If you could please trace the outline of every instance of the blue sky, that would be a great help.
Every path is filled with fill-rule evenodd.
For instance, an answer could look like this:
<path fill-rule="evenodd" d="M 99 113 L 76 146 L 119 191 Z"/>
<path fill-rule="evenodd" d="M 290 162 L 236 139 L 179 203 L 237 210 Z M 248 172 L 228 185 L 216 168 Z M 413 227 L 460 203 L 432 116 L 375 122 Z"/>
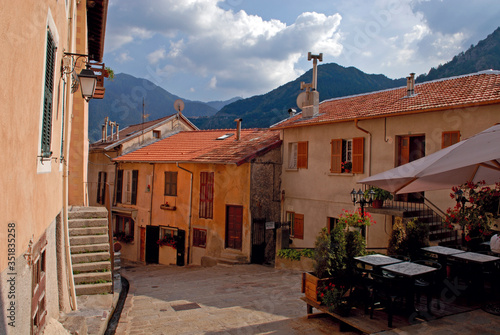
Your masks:
<path fill-rule="evenodd" d="M 500 2 L 496 0 L 321 0 L 314 1 L 292 0 L 109 0 L 104 62 L 117 73 L 125 73 L 148 79 L 172 93 L 186 99 L 204 101 L 225 100 L 236 96 L 247 97 L 265 93 L 296 78 L 312 67 L 312 62 L 307 62 L 307 52 L 324 53 L 323 63 L 335 62 L 343 66 L 354 66 L 367 73 L 383 74 L 391 78 L 402 78 L 413 72 L 418 74 L 427 73 L 430 69 L 451 60 L 453 56 L 484 39 L 500 25 Z"/>

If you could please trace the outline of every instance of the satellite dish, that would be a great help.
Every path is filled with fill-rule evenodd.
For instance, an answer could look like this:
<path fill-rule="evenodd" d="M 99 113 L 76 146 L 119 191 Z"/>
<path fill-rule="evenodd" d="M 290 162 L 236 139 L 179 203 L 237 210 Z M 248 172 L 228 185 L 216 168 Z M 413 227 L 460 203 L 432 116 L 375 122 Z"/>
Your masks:
<path fill-rule="evenodd" d="M 302 109 L 307 100 L 307 96 L 306 92 L 303 92 L 298 95 L 296 100 L 297 106 L 301 109 Z"/>
<path fill-rule="evenodd" d="M 182 112 L 184 108 L 184 102 L 180 99 L 178 99 L 174 101 L 174 109 L 179 112 Z"/>

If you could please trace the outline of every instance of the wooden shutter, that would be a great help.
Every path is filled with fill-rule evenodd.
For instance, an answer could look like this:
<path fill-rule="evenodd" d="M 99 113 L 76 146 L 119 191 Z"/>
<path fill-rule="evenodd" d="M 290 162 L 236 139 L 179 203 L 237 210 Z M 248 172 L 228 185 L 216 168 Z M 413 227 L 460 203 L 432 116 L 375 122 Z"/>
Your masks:
<path fill-rule="evenodd" d="M 342 139 L 333 139 L 331 142 L 331 172 L 334 173 L 341 173 L 342 151 L 342 143 L 343 143 Z"/>
<path fill-rule="evenodd" d="M 123 171 L 121 168 L 117 173 L 116 192 L 116 197 L 115 202 L 118 203 L 122 203 L 122 198 L 123 180 Z"/>
<path fill-rule="evenodd" d="M 304 215 L 295 213 L 294 218 L 294 238 L 303 239 L 304 227 Z"/>
<path fill-rule="evenodd" d="M 138 170 L 133 170 L 132 173 L 132 189 L 131 200 L 131 204 L 136 205 L 137 201 L 137 193 L 138 175 Z"/>
<path fill-rule="evenodd" d="M 200 172 L 200 199 L 199 218 L 213 218 L 213 209 L 214 177 L 214 173 L 206 172 Z"/>
<path fill-rule="evenodd" d="M 300 168 L 307 169 L 308 167 L 308 143 L 307 141 L 305 142 L 298 142 L 297 147 L 297 168 L 300 169 Z"/>
<path fill-rule="evenodd" d="M 47 34 L 46 63 L 44 91 L 43 114 L 41 144 L 41 153 L 43 157 L 50 157 L 52 153 L 51 150 L 52 111 L 53 96 L 55 63 L 56 51 L 55 44 L 53 40 L 52 35 L 48 29 Z"/>
<path fill-rule="evenodd" d="M 443 132 L 442 135 L 442 148 L 445 148 L 459 142 L 460 140 L 460 131 L 451 131 L 447 132 Z"/>
<path fill-rule="evenodd" d="M 354 173 L 358 173 L 360 174 L 364 172 L 364 140 L 363 136 L 358 138 L 353 138 L 353 142 L 352 140 L 353 145 L 352 164 L 352 172 Z"/>

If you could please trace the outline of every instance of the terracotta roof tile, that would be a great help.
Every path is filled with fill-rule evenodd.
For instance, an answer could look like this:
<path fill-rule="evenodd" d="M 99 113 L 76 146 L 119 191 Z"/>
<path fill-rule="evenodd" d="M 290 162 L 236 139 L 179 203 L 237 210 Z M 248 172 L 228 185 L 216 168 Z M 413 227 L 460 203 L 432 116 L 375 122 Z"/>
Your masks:
<path fill-rule="evenodd" d="M 500 103 L 500 71 L 489 70 L 473 74 L 427 82 L 415 85 L 415 94 L 408 98 L 406 86 L 399 88 L 327 100 L 320 103 L 318 116 L 304 119 L 299 114 L 274 126 L 275 129 L 317 124 L 386 116 L 410 113 L 428 112 L 434 110 L 465 107 L 473 105 Z"/>
<path fill-rule="evenodd" d="M 242 129 L 240 141 L 236 141 L 236 130 L 231 129 L 227 130 L 216 130 L 184 131 L 122 156 L 116 158 L 112 161 L 121 162 L 188 162 L 211 163 L 229 163 L 240 164 L 247 161 L 265 151 L 273 148 L 281 144 L 279 136 L 279 131 L 266 129 Z M 216 139 L 228 134 L 233 134 L 225 139 Z"/>

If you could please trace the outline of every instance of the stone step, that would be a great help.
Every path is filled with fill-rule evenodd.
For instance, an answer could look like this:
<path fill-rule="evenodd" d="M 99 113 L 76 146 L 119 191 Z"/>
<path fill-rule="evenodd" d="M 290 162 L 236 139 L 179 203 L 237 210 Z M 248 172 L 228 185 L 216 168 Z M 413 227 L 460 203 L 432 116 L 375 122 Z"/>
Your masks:
<path fill-rule="evenodd" d="M 68 219 L 79 219 L 100 218 L 107 218 L 108 214 L 108 213 L 105 207 L 89 207 L 75 206 L 71 206 L 71 207 L 68 212 Z"/>
<path fill-rule="evenodd" d="M 237 260 L 224 258 L 217 258 L 217 264 L 222 265 L 241 265 L 246 263 Z"/>
<path fill-rule="evenodd" d="M 110 253 L 108 252 L 96 252 L 94 253 L 90 253 L 72 254 L 71 259 L 72 257 L 72 263 L 74 264 L 87 263 L 96 262 L 109 261 L 110 259 Z"/>
<path fill-rule="evenodd" d="M 106 293 L 111 293 L 112 287 L 112 282 L 107 282 L 109 283 L 89 284 L 81 284 L 75 285 L 76 294 L 79 295 L 94 295 Z"/>
<path fill-rule="evenodd" d="M 220 258 L 229 260 L 233 260 L 238 262 L 241 263 L 248 263 L 248 261 L 247 256 L 241 253 L 234 251 L 236 252 L 229 251 L 225 250 L 227 251 L 222 252 Z"/>
<path fill-rule="evenodd" d="M 76 254 L 92 252 L 109 252 L 110 248 L 108 243 L 100 243 L 102 244 L 76 245 L 72 245 L 71 248 L 71 254 Z"/>
<path fill-rule="evenodd" d="M 106 218 L 95 218 L 91 219 L 72 219 L 68 220 L 69 229 L 74 228 L 97 227 L 108 227 L 108 219 Z"/>
<path fill-rule="evenodd" d="M 108 261 L 103 261 L 101 262 L 83 263 L 73 264 L 73 272 L 79 273 L 92 272 L 108 270 L 108 271 L 111 270 L 111 263 Z"/>
<path fill-rule="evenodd" d="M 79 245 L 100 244 L 107 243 L 108 241 L 108 236 L 107 234 L 105 235 L 94 235 L 78 236 L 74 236 L 70 237 L 70 245 L 73 246 Z"/>
<path fill-rule="evenodd" d="M 110 271 L 106 271 L 108 272 L 96 272 L 84 273 L 74 274 L 74 279 L 75 285 L 90 283 L 96 283 L 100 281 L 107 281 L 105 282 L 111 281 L 112 277 L 112 275 Z"/>
<path fill-rule="evenodd" d="M 108 231 L 107 227 L 87 227 L 85 228 L 70 228 L 69 231 L 69 235 L 72 236 L 96 235 L 107 235 Z"/>

